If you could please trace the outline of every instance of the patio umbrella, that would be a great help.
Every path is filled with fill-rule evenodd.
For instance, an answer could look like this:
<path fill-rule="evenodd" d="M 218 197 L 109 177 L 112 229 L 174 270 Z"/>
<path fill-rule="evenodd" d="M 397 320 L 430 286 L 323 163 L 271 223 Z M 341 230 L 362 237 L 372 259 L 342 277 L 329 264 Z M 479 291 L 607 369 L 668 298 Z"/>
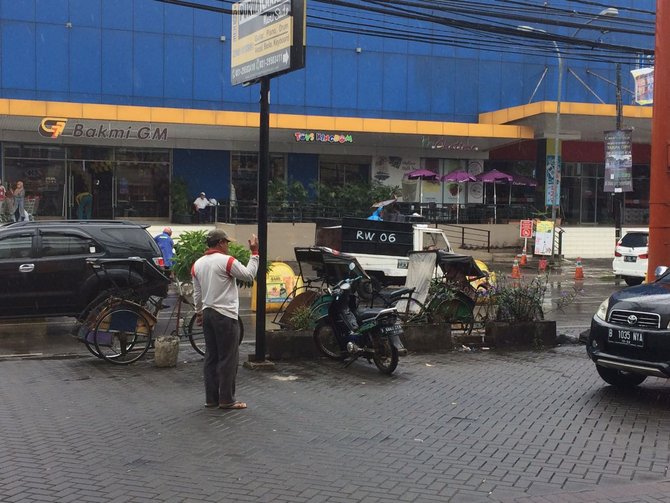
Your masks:
<path fill-rule="evenodd" d="M 476 179 L 485 183 L 494 183 L 494 223 L 497 223 L 497 200 L 496 185 L 497 183 L 506 182 L 511 183 L 513 180 L 513 176 L 502 172 L 495 169 L 476 175 Z"/>
<path fill-rule="evenodd" d="M 456 209 L 457 207 L 456 223 L 459 223 L 460 194 L 461 183 L 471 181 L 476 181 L 476 177 L 464 170 L 456 170 L 444 175 L 441 179 L 442 182 L 449 182 L 456 183 L 458 188 L 457 197 L 457 202 Z"/>
<path fill-rule="evenodd" d="M 428 169 L 419 169 L 408 172 L 405 176 L 411 180 L 419 179 L 420 205 L 422 202 L 422 198 L 423 194 L 422 189 L 422 180 L 428 180 L 437 181 L 440 175 Z"/>

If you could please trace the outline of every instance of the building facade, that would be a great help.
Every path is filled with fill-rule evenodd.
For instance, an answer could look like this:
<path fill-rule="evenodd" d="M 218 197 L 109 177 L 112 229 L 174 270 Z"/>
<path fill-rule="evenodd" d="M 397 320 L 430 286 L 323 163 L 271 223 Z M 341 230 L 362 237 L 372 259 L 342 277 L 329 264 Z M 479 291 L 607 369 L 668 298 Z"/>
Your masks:
<path fill-rule="evenodd" d="M 399 190 L 405 200 L 445 208 L 444 218 L 452 219 L 456 204 L 467 216 L 469 208 L 483 208 L 494 203 L 546 211 L 546 165 L 558 142 L 561 163 L 560 214 L 570 224 L 603 224 L 612 220 L 612 194 L 605 191 L 604 131 L 613 130 L 619 112 L 624 128 L 633 129 L 633 191 L 626 193 L 626 212 L 629 223 L 644 223 L 648 194 L 651 107 L 636 105 L 628 91 L 634 84 L 629 70 L 648 65 L 653 47 L 654 1 L 617 1 L 616 17 L 587 10 L 567 11 L 570 2 L 558 2 L 548 11 L 544 1 L 526 9 L 501 11 L 496 1 L 480 13 L 480 31 L 470 40 L 464 33 L 468 19 L 455 12 L 429 10 L 415 18 L 315 2 L 307 4 L 306 68 L 271 80 L 271 179 L 302 183 L 310 192 L 316 184 L 338 186 L 374 180 Z M 76 218 L 83 193 L 93 195 L 92 218 L 169 219 L 173 180 L 183 179 L 193 200 L 201 190 L 223 203 L 224 218 L 232 217 L 231 207 L 256 204 L 258 177 L 258 85 L 230 85 L 231 18 L 222 2 L 203 0 L 175 4 L 154 0 L 0 0 L 2 41 L 0 69 L 0 132 L 2 179 L 7 187 L 23 180 L 32 214 L 41 218 Z M 428 180 L 408 180 L 406 174 L 421 167 L 442 175 L 460 169 L 476 174 L 496 168 L 532 184 L 434 183 Z M 623 106 L 617 109 L 616 62 L 620 65 L 624 91 Z M 461 27 L 443 28 L 442 19 L 461 20 Z M 528 38 L 527 22 L 535 23 L 532 35 L 546 38 Z"/>

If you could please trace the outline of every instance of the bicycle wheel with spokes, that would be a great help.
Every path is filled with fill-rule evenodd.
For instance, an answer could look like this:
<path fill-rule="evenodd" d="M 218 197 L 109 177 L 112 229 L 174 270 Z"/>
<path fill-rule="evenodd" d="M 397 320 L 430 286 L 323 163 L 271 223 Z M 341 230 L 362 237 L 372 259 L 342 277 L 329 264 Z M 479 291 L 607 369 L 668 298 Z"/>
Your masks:
<path fill-rule="evenodd" d="M 197 324 L 195 312 L 191 317 L 186 330 L 191 345 L 196 352 L 204 356 L 206 348 L 203 327 Z M 238 317 L 239 333 L 239 345 L 242 341 L 244 336 L 244 325 L 242 319 Z"/>
<path fill-rule="evenodd" d="M 456 332 L 463 335 L 469 335 L 472 331 L 474 321 L 473 310 L 473 305 L 460 298 L 457 297 L 444 300 L 435 305 L 431 311 L 432 315 L 432 320 L 438 323 L 450 323 L 452 332 Z"/>
<path fill-rule="evenodd" d="M 423 321 L 426 317 L 426 313 L 425 306 L 420 302 L 412 297 L 402 297 L 393 302 L 392 307 L 396 307 L 397 313 L 400 320 L 404 323 L 416 322 Z"/>
<path fill-rule="evenodd" d="M 135 306 L 121 303 L 103 312 L 99 318 L 93 334 L 93 338 L 96 352 L 104 359 L 115 364 L 128 364 L 136 361 L 146 354 L 151 344 L 154 321 L 140 309 Z"/>

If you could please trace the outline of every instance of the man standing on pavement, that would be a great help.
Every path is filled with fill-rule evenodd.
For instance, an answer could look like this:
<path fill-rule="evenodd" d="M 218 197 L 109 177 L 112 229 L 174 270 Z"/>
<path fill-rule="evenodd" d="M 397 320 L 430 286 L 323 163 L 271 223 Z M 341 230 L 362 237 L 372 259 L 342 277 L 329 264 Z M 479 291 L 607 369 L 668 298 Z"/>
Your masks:
<path fill-rule="evenodd" d="M 156 242 L 160 249 L 164 260 L 164 266 L 167 271 L 171 271 L 173 258 L 175 252 L 174 247 L 174 242 L 171 236 L 172 234 L 172 229 L 169 227 L 165 227 L 162 233 L 154 237 L 154 241 Z"/>
<path fill-rule="evenodd" d="M 222 229 L 214 229 L 207 234 L 208 249 L 203 256 L 196 261 L 192 269 L 194 296 L 198 324 L 202 324 L 206 346 L 204 369 L 205 392 L 206 398 L 205 407 L 218 407 L 224 409 L 244 409 L 248 404 L 235 400 L 235 386 L 239 357 L 239 326 L 238 321 L 239 299 L 236 281 L 252 282 L 259 268 L 258 239 L 253 233 L 248 243 L 252 255 L 246 267 L 228 253 L 230 239 Z"/>

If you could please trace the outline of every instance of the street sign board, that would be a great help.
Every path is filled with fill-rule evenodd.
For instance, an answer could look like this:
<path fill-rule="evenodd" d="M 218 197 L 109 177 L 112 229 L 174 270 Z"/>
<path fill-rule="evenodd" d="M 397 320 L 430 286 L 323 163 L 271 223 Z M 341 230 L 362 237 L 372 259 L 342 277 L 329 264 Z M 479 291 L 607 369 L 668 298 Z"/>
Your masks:
<path fill-rule="evenodd" d="M 626 130 L 605 131 L 605 169 L 604 192 L 626 192 L 633 191 L 632 166 L 632 130 Z"/>
<path fill-rule="evenodd" d="M 276 75 L 303 68 L 305 63 L 305 0 L 243 0 L 234 4 L 232 8 L 231 81 L 232 85 L 247 83 L 265 76 Z"/>
<path fill-rule="evenodd" d="M 523 238 L 532 238 L 533 232 L 533 221 L 531 220 L 521 220 L 520 223 L 520 237 Z"/>

